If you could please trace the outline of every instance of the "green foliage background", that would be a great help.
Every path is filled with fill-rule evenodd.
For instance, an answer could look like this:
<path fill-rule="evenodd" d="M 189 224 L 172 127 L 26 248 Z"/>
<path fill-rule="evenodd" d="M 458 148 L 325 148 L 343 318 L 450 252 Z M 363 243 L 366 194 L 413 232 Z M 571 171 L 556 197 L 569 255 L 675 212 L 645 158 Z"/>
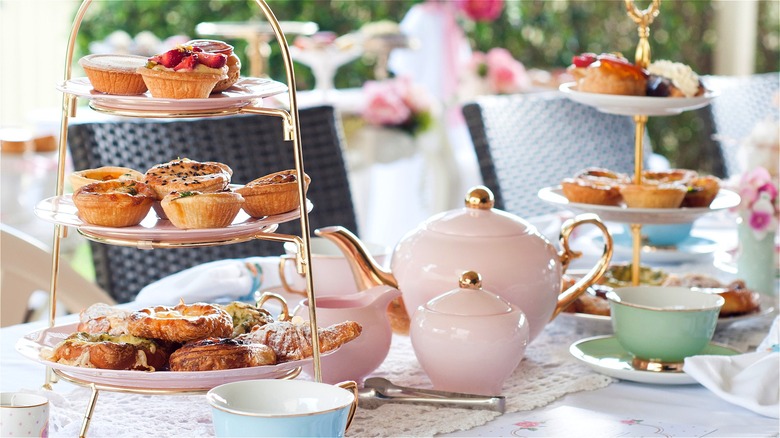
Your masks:
<path fill-rule="evenodd" d="M 484 51 L 497 46 L 505 47 L 528 68 L 565 68 L 570 62 L 572 55 L 583 52 L 622 52 L 631 59 L 638 39 L 635 23 L 626 17 L 624 0 L 562 0 L 554 1 L 532 0 L 509 0 L 500 19 L 489 23 L 462 22 L 474 49 Z M 96 0 L 91 6 L 79 32 L 77 46 L 80 55 L 86 54 L 89 42 L 102 39 L 115 30 L 122 29 L 132 35 L 148 29 L 161 38 L 179 34 L 195 37 L 195 27 L 199 22 L 259 20 L 265 19 L 254 0 Z M 711 0 L 662 1 L 661 13 L 651 27 L 652 59 L 668 59 L 687 63 L 700 74 L 712 74 L 713 50 L 719 39 L 714 30 L 715 11 Z M 398 22 L 418 0 L 269 0 L 268 4 L 279 21 L 315 21 L 321 29 L 343 34 L 359 29 L 365 23 L 386 19 Z M 703 134 L 708 131 L 697 111 L 676 116 L 651 118 L 648 127 L 654 149 L 669 158 L 673 165 L 712 172 L 718 170 L 711 159 L 715 144 Z M 773 0 L 759 1 L 760 27 L 755 69 L 757 73 L 780 70 L 780 2 Z M 371 60 L 362 59 L 342 67 L 336 80 L 336 87 L 358 87 L 372 76 Z M 298 66 L 295 73 L 299 89 L 310 89 L 314 82 L 307 67 Z M 269 76 L 284 82 L 283 67 L 276 49 L 270 59 Z M 245 42 L 232 41 L 238 53 L 243 53 Z M 641 8 L 650 1 L 636 1 Z"/>

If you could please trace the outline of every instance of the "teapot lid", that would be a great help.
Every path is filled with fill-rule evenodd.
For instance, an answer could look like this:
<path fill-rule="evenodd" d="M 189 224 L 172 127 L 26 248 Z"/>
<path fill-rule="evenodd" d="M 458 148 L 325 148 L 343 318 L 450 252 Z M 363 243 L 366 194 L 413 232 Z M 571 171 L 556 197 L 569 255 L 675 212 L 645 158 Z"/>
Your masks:
<path fill-rule="evenodd" d="M 482 283 L 480 274 L 473 271 L 466 271 L 461 275 L 459 282 L 460 288 L 445 293 L 429 301 L 426 306 L 430 310 L 443 314 L 469 316 L 485 316 L 510 313 L 514 310 L 511 304 L 497 295 L 481 289 Z"/>
<path fill-rule="evenodd" d="M 530 233 L 535 228 L 518 216 L 494 208 L 495 201 L 493 193 L 486 186 L 477 186 L 470 189 L 465 198 L 465 208 L 456 209 L 437 214 L 428 219 L 423 225 L 426 229 L 444 234 L 475 237 L 494 237 L 513 236 Z"/>

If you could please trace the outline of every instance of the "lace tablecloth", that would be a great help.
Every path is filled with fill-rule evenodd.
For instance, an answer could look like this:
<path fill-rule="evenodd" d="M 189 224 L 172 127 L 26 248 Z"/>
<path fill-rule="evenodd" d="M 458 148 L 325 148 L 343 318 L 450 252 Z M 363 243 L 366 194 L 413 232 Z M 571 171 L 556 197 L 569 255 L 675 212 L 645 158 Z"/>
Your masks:
<path fill-rule="evenodd" d="M 546 405 L 570 393 L 597 389 L 609 385 L 614 379 L 596 373 L 575 360 L 567 350 L 571 343 L 585 337 L 609 333 L 608 328 L 576 323 L 570 319 L 560 318 L 551 323 L 527 349 L 526 357 L 505 384 L 502 393 L 506 398 L 506 412 L 528 411 Z M 203 395 L 155 396 L 106 392 L 100 392 L 87 435 L 91 437 L 177 437 L 214 436 L 210 408 Z M 445 408 L 417 405 L 386 404 L 374 409 L 358 409 L 347 436 L 427 436 L 469 429 L 486 423 L 500 414 L 491 411 Z M 52 402 L 50 436 L 78 436 L 90 394 L 87 388 L 78 388 L 70 392 L 65 392 L 55 386 L 55 392 L 46 392 Z M 394 336 L 391 351 L 386 361 L 375 373 L 403 386 L 430 388 L 430 382 L 417 362 L 408 337 Z M 772 318 L 743 322 L 716 333 L 714 341 L 728 344 L 743 351 L 754 348 L 767 333 Z"/>

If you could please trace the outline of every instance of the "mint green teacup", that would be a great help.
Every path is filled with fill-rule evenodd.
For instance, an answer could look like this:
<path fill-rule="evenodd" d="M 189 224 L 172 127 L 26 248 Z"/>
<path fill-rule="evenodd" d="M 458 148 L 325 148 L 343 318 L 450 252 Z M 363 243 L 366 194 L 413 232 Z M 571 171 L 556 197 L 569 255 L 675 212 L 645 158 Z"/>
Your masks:
<path fill-rule="evenodd" d="M 683 362 L 684 358 L 698 354 L 709 344 L 714 333 L 719 313 L 724 301 L 721 296 L 689 288 L 681 287 L 638 286 L 619 288 L 607 293 L 610 304 L 612 325 L 617 339 L 621 346 L 638 360 L 652 363 L 673 364 Z"/>

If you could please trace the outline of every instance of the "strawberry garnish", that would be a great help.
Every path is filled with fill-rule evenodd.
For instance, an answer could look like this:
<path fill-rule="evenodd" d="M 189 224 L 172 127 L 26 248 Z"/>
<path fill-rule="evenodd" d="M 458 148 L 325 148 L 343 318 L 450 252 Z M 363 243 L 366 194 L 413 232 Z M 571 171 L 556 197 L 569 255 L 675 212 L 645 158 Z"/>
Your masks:
<path fill-rule="evenodd" d="M 226 63 L 227 58 L 224 54 L 202 52 L 197 54 L 199 62 L 203 64 L 208 67 L 218 69 L 223 67 Z"/>
<path fill-rule="evenodd" d="M 190 54 L 190 56 L 185 57 L 174 67 L 173 67 L 176 72 L 182 70 L 187 71 L 191 71 L 197 66 L 198 62 L 198 55 Z"/>
<path fill-rule="evenodd" d="M 591 64 L 597 60 L 597 56 L 593 53 L 582 53 L 584 54 L 574 56 L 572 59 L 572 63 L 575 67 L 582 68 L 587 67 Z"/>
<path fill-rule="evenodd" d="M 162 65 L 167 68 L 173 68 L 179 64 L 183 60 L 185 56 L 185 51 L 177 49 L 173 49 L 161 54 L 155 56 L 149 59 Z"/>

